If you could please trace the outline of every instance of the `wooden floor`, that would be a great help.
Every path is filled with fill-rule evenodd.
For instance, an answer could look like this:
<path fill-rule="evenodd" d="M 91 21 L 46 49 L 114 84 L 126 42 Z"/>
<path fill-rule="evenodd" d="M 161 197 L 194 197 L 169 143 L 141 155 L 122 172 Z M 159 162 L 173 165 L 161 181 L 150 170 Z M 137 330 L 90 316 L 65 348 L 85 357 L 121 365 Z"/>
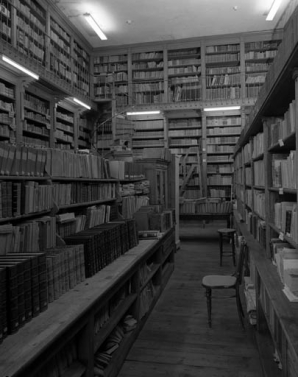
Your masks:
<path fill-rule="evenodd" d="M 207 322 L 206 302 L 203 289 L 201 285 L 201 280 L 204 275 L 218 273 L 232 273 L 234 269 L 229 258 L 224 259 L 223 266 L 219 266 L 218 238 L 216 230 L 226 224 L 216 223 L 207 224 L 205 228 L 197 222 L 185 222 L 180 225 L 180 234 L 181 246 L 175 255 L 175 270 L 168 284 L 133 346 L 120 372 L 119 377 L 252 377 L 263 377 L 259 356 L 250 325 L 246 323 L 246 331 L 241 328 L 234 299 L 215 300 L 213 306 L 213 327 L 209 329 Z"/>

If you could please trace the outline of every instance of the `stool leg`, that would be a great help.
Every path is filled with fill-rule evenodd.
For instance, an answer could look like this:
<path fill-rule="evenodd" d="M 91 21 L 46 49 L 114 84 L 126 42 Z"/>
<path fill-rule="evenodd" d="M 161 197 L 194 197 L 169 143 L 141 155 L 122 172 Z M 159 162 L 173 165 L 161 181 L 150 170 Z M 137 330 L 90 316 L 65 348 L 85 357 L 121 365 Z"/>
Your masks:
<path fill-rule="evenodd" d="M 238 314 L 241 324 L 241 325 L 244 329 L 244 319 L 243 321 L 244 314 L 241 302 L 239 290 L 239 286 L 237 284 L 236 289 L 236 296 L 237 308 Z"/>
<path fill-rule="evenodd" d="M 220 234 L 219 238 L 220 238 L 219 242 L 220 240 L 220 266 L 222 266 L 223 249 L 223 238 L 221 234 Z"/>
<path fill-rule="evenodd" d="M 235 242 L 234 235 L 232 235 L 232 252 L 233 262 L 234 266 L 236 266 L 235 253 Z"/>
<path fill-rule="evenodd" d="M 212 325 L 211 319 L 212 311 L 212 290 L 210 288 L 206 288 L 206 292 L 205 293 L 207 301 L 207 305 L 208 319 L 208 324 L 211 329 Z"/>

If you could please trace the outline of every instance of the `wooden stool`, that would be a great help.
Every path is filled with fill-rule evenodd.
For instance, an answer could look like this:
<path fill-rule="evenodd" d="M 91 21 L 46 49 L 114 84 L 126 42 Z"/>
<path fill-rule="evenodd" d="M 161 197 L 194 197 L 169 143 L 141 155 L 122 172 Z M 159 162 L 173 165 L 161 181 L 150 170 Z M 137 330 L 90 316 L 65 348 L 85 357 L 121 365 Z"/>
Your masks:
<path fill-rule="evenodd" d="M 236 230 L 231 228 L 221 228 L 223 229 L 218 229 L 220 245 L 220 266 L 222 266 L 222 260 L 223 256 L 232 256 L 234 266 L 236 265 L 235 254 L 235 243 L 234 236 L 236 232 Z M 224 240 L 229 241 L 231 241 L 231 245 L 232 249 L 230 250 L 224 250 Z"/>

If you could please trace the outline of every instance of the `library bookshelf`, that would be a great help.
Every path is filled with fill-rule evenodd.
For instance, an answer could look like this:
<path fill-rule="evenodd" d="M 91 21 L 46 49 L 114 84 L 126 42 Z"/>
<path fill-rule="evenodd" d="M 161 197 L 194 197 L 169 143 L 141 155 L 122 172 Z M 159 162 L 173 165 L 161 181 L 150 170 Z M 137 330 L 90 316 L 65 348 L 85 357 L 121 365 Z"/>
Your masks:
<path fill-rule="evenodd" d="M 290 252 L 293 260 L 298 257 L 297 228 L 297 189 L 298 185 L 297 164 L 297 101 L 298 95 L 297 64 L 297 36 L 289 41 L 298 18 L 297 8 L 285 27 L 285 33 L 274 61 L 268 72 L 266 80 L 259 93 L 258 99 L 240 136 L 235 150 L 234 159 L 236 195 L 235 225 L 248 241 L 250 256 L 250 273 L 256 289 L 257 329 L 260 334 L 268 334 L 281 362 L 282 370 L 275 373 L 284 377 L 295 377 L 298 372 L 298 357 L 297 348 L 298 324 L 297 320 L 298 304 L 288 299 L 284 289 L 290 282 L 286 276 L 285 270 L 281 267 L 285 252 Z"/>
<path fill-rule="evenodd" d="M 99 273 L 79 284 L 73 289 L 51 304 L 47 310 L 36 318 L 28 325 L 21 328 L 18 333 L 8 337 L 0 347 L 1 351 L 0 373 L 4 376 L 49 376 L 57 372 L 67 375 L 76 376 L 92 376 L 98 372 L 97 367 L 104 376 L 116 376 L 120 369 L 130 348 L 163 290 L 174 268 L 175 238 L 173 228 L 164 234 L 160 240 L 141 240 L 138 245 L 131 249 L 113 263 L 106 267 Z M 126 316 L 132 316 L 136 321 L 124 334 L 122 329 Z M 105 353 L 106 348 L 111 349 L 114 338 L 117 337 L 114 353 Z M 103 354 L 108 356 L 109 362 L 102 364 Z"/>

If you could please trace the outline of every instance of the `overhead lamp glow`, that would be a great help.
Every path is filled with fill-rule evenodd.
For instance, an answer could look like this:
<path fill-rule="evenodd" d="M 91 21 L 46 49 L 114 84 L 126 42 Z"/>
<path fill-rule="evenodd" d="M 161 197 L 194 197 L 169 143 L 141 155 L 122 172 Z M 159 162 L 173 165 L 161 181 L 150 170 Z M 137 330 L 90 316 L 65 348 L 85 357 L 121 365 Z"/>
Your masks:
<path fill-rule="evenodd" d="M 238 106 L 228 106 L 226 107 L 218 107 L 204 108 L 203 110 L 207 112 L 210 111 L 219 111 L 234 110 L 238 110 L 242 107 Z"/>
<path fill-rule="evenodd" d="M 31 71 L 19 64 L 9 58 L 4 55 L 2 55 L 2 60 L 7 63 L 23 72 L 37 80 L 39 79 L 39 75 L 38 75 Z"/>
<path fill-rule="evenodd" d="M 85 17 L 87 21 L 99 37 L 102 40 L 107 40 L 107 38 L 106 36 L 101 29 L 97 23 L 94 19 L 91 14 L 87 13 L 85 13 L 84 16 Z"/>
<path fill-rule="evenodd" d="M 282 0 L 274 0 L 272 4 L 268 14 L 266 18 L 266 21 L 272 21 L 274 18 L 282 2 Z"/>
<path fill-rule="evenodd" d="M 147 111 L 131 112 L 127 112 L 126 115 L 147 115 L 160 114 L 160 111 L 158 110 L 154 111 Z"/>
<path fill-rule="evenodd" d="M 89 110 L 91 109 L 91 107 L 83 102 L 77 99 L 78 98 L 73 98 L 73 101 L 79 104 Z"/>

